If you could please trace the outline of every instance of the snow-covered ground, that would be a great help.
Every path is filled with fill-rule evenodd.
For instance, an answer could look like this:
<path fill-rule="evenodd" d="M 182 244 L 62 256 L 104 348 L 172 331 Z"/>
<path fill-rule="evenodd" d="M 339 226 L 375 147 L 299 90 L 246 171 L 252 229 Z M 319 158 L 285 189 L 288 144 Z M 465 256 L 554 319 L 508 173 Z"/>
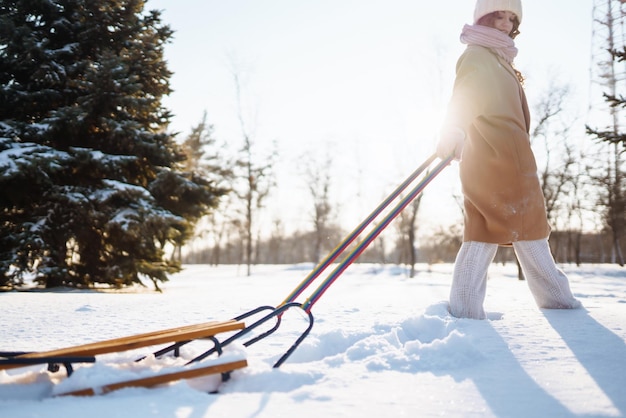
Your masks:
<path fill-rule="evenodd" d="M 573 311 L 538 310 L 524 282 L 517 281 L 515 265 L 491 265 L 486 306 L 489 320 L 481 321 L 452 318 L 445 310 L 452 265 L 445 264 L 431 267 L 419 266 L 419 276 L 409 280 L 400 268 L 360 265 L 351 266 L 314 307 L 315 324 L 311 333 L 282 367 L 273 370 L 272 365 L 308 324 L 302 310 L 287 311 L 278 332 L 247 348 L 235 341 L 226 351 L 229 358 L 247 357 L 249 367 L 233 373 L 231 380 L 219 386 L 219 394 L 206 393 L 220 383 L 213 377 L 153 389 L 133 388 L 89 398 L 57 397 L 53 395 L 88 385 L 96 385 L 141 374 L 178 361 L 174 358 L 133 363 L 137 353 L 103 355 L 96 364 L 81 366 L 67 379 L 62 371 L 52 375 L 39 366 L 0 372 L 0 418 L 57 417 L 69 418 L 152 417 L 198 418 L 203 417 L 424 417 L 435 416 L 460 417 L 601 417 L 626 416 L 626 269 L 607 265 L 564 266 L 576 295 L 586 308 Z M 199 322 L 228 319 L 261 305 L 278 305 L 306 275 L 310 266 L 258 266 L 251 277 L 243 276 L 244 268 L 230 267 L 187 266 L 185 271 L 174 276 L 161 294 L 144 289 L 114 293 L 87 291 L 0 293 L 0 350 L 44 350 Z M 201 342 L 182 351 L 186 359 L 205 348 Z"/>

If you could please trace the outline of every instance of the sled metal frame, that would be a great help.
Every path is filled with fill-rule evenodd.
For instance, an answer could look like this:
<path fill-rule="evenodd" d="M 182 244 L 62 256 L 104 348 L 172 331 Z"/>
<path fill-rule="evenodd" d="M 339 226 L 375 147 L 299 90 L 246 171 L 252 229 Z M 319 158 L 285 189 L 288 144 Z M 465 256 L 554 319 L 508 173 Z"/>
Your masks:
<path fill-rule="evenodd" d="M 244 342 L 243 345 L 247 347 L 263 339 L 277 331 L 281 324 L 283 314 L 289 309 L 298 309 L 303 311 L 308 320 L 308 324 L 304 330 L 288 349 L 275 363 L 273 367 L 278 368 L 288 359 L 312 330 L 314 323 L 314 317 L 311 311 L 313 306 L 346 269 L 360 256 L 367 247 L 424 189 L 452 161 L 453 155 L 443 159 L 433 168 L 429 168 L 437 157 L 433 154 L 419 167 L 410 175 L 360 224 L 323 260 L 319 263 L 278 307 L 268 306 L 260 306 L 232 319 L 239 321 L 253 316 L 265 311 L 269 312 L 253 323 L 223 341 L 220 345 L 223 347 L 244 336 L 263 325 L 274 320 L 274 325 L 260 334 Z M 412 188 L 388 213 L 356 246 L 337 266 L 318 287 L 304 303 L 294 301 L 299 296 L 362 234 L 364 230 L 374 222 L 394 200 L 396 200 L 427 168 L 428 170 L 423 179 Z M 197 361 L 215 352 L 218 347 L 214 347 L 191 361 Z"/>
<path fill-rule="evenodd" d="M 70 376 L 73 372 L 73 363 L 95 363 L 96 359 L 95 356 L 58 356 L 35 358 L 22 357 L 33 353 L 31 352 L 0 352 L 0 370 L 7 368 L 10 368 L 5 366 L 14 366 L 18 367 L 23 366 L 28 366 L 48 363 L 47 371 L 54 373 L 60 370 L 61 365 L 65 368 L 67 376 Z"/>

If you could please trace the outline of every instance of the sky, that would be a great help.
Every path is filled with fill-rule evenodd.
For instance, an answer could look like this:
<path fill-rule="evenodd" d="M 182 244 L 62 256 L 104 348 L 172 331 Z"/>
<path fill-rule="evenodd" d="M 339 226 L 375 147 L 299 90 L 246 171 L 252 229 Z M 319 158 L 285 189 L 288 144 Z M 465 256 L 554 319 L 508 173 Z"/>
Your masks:
<path fill-rule="evenodd" d="M 276 145 L 280 158 L 276 170 L 278 187 L 267 204 L 266 225 L 278 219 L 289 229 L 310 227 L 310 201 L 301 167 L 304 154 L 320 161 L 330 155 L 333 162 L 332 193 L 342 224 L 351 229 L 435 149 L 435 139 L 453 83 L 455 62 L 464 47 L 458 40 L 462 26 L 472 21 L 474 0 L 427 1 L 405 0 L 327 0 L 305 1 L 281 0 L 177 0 L 149 0 L 145 8 L 163 10 L 162 20 L 175 31 L 173 41 L 166 46 L 166 58 L 173 75 L 170 82 L 174 92 L 163 102 L 174 114 L 170 128 L 184 137 L 201 119 L 205 110 L 216 139 L 237 148 L 242 144 L 240 114 L 262 160 Z M 551 80 L 570 84 L 573 88 L 568 111 L 580 118 L 572 139 L 584 135 L 584 115 L 588 104 L 592 14 L 592 0 L 525 0 L 520 36 L 515 40 L 520 51 L 515 64 L 526 76 L 526 91 L 531 106 Z M 453 195 L 460 192 L 457 167 L 454 163 L 425 191 L 420 222 L 426 226 L 461 222 L 461 213 Z M 241 112 L 237 111 L 236 75 L 239 79 Z"/>

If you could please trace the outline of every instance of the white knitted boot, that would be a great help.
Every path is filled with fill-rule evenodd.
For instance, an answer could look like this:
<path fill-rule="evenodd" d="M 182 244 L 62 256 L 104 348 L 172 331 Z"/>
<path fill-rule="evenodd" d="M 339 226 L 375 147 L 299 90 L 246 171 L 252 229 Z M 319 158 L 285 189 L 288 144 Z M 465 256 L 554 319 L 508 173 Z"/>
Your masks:
<path fill-rule="evenodd" d="M 520 262 L 522 269 L 529 287 L 537 304 L 540 308 L 555 309 L 568 309 L 579 308 L 583 305 L 572 295 L 567 277 L 556 265 L 551 253 L 547 239 L 542 240 L 513 242 L 515 252 Z"/>
<path fill-rule="evenodd" d="M 497 249 L 497 244 L 470 241 L 463 243 L 456 258 L 454 269 L 452 286 L 450 292 L 450 312 L 453 316 L 461 318 L 481 319 L 485 319 L 486 317 L 483 307 L 486 291 L 487 272 L 490 264 L 495 256 Z"/>

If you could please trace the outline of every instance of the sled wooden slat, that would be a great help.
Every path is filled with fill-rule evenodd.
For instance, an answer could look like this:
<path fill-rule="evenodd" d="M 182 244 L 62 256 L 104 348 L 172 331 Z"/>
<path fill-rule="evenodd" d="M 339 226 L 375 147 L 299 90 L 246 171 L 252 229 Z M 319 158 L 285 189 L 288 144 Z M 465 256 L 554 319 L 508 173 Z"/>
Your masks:
<path fill-rule="evenodd" d="M 57 396 L 90 396 L 104 394 L 124 388 L 135 387 L 144 387 L 148 388 L 167 383 L 221 373 L 224 373 L 243 368 L 247 366 L 247 360 L 238 360 L 238 361 L 180 371 L 125 381 L 106 385 L 96 388 L 88 388 L 60 394 Z"/>
<path fill-rule="evenodd" d="M 170 344 L 212 337 L 221 333 L 243 329 L 246 325 L 242 322 L 234 320 L 218 321 L 197 324 L 139 334 L 126 337 L 118 338 L 53 350 L 40 352 L 31 352 L 13 357 L 13 359 L 42 359 L 42 363 L 54 362 L 54 358 L 58 357 L 77 356 L 85 357 L 125 351 L 162 344 Z M 0 364 L 0 370 L 24 367 L 24 364 L 11 364 L 9 359 L 8 363 Z"/>

